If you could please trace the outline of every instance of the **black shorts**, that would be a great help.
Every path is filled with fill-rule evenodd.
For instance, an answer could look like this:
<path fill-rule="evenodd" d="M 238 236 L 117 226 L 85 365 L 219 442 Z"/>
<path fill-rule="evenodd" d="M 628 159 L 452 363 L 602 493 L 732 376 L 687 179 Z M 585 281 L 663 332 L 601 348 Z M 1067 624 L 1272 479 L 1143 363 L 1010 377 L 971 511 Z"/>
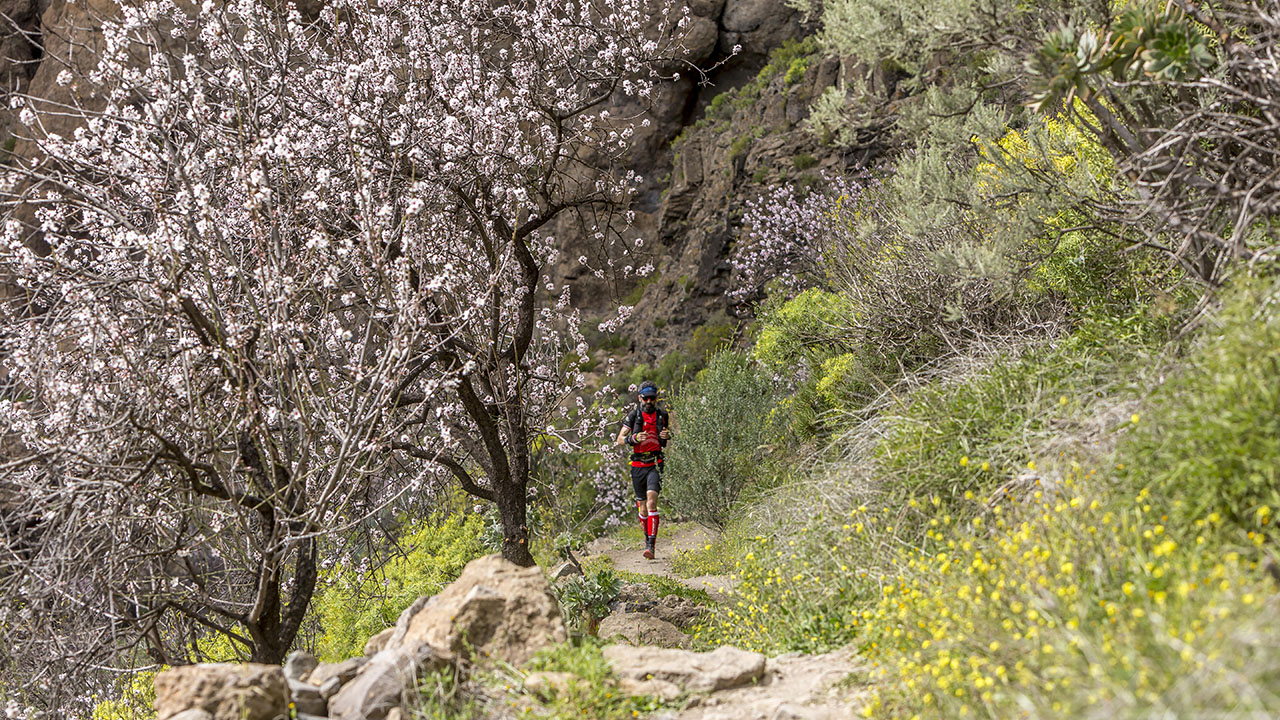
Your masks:
<path fill-rule="evenodd" d="M 661 492 L 661 464 L 649 467 L 631 467 L 631 475 L 637 500 L 646 500 L 648 491 Z"/>

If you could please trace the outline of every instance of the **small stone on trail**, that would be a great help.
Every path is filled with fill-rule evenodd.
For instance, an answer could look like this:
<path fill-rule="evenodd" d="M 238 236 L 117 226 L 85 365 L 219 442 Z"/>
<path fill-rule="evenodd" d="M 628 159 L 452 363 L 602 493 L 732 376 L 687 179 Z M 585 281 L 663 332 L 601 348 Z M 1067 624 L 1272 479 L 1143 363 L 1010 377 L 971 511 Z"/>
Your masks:
<path fill-rule="evenodd" d="M 324 684 L 319 687 L 321 695 L 326 701 L 338 692 L 344 683 L 342 679 L 336 675 L 327 679 Z"/>

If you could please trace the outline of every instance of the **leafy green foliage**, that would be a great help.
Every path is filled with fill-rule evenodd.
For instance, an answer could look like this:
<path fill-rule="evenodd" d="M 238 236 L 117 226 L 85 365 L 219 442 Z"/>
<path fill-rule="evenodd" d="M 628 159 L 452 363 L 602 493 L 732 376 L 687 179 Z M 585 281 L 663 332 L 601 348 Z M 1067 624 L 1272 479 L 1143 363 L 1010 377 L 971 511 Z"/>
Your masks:
<path fill-rule="evenodd" d="M 766 435 L 766 416 L 773 390 L 770 380 L 745 354 L 727 350 L 716 354 L 694 383 L 679 396 L 674 411 L 678 419 L 679 434 L 669 447 L 663 499 L 679 512 L 701 522 L 723 527 L 737 499 L 758 471 L 763 457 L 762 445 Z"/>
<path fill-rule="evenodd" d="M 487 552 L 480 540 L 484 521 L 479 514 L 455 512 L 442 519 L 434 518 L 408 527 L 397 543 L 404 553 L 391 559 L 375 571 L 362 575 L 350 568 L 341 568 L 326 578 L 326 586 L 313 605 L 324 632 L 317 643 L 317 656 L 325 661 L 332 662 L 362 654 L 364 644 L 371 636 L 393 624 L 401 612 L 420 596 L 436 594 L 447 584 L 458 577 L 466 563 Z"/>
<path fill-rule="evenodd" d="M 114 698 L 100 702 L 93 709 L 92 720 L 153 720 L 155 716 L 154 704 L 156 696 L 154 685 L 155 671 L 146 671 L 133 674 L 121 679 L 117 684 L 119 689 Z"/>
<path fill-rule="evenodd" d="M 1133 492 L 1145 488 L 1170 506 L 1169 525 L 1200 529 L 1211 514 L 1217 519 L 1205 532 L 1221 523 L 1235 542 L 1245 541 L 1246 534 L 1270 534 L 1273 512 L 1280 511 L 1280 314 L 1275 311 L 1280 295 L 1280 282 L 1267 278 L 1241 282 L 1230 296 L 1200 345 L 1185 359 L 1185 366 L 1155 391 L 1135 435 L 1121 446 L 1122 475 Z"/>
<path fill-rule="evenodd" d="M 816 366 L 843 347 L 848 334 L 846 328 L 854 309 L 849 300 L 839 294 L 812 287 L 787 301 L 769 301 L 761 310 L 759 316 L 760 325 L 752 355 L 775 372 L 781 373 L 801 363 Z"/>
<path fill-rule="evenodd" d="M 594 628 L 595 624 L 609 613 L 608 606 L 618 597 L 623 581 L 611 570 L 606 568 L 586 574 L 573 576 L 554 585 L 553 589 L 560 603 L 563 616 L 571 629 L 578 630 Z"/>
<path fill-rule="evenodd" d="M 1181 8 L 1171 4 L 1160 6 L 1143 5 L 1126 10 L 1113 20 L 1105 34 L 1067 24 L 1047 34 L 1044 43 L 1027 61 L 1027 69 L 1033 80 L 1033 108 L 1040 111 L 1051 110 L 1073 102 L 1077 96 L 1089 96 L 1097 82 L 1096 75 L 1107 72 L 1117 80 L 1126 81 L 1140 77 L 1160 81 L 1180 81 L 1197 78 L 1212 71 L 1216 62 L 1207 37 L 1195 28 Z"/>

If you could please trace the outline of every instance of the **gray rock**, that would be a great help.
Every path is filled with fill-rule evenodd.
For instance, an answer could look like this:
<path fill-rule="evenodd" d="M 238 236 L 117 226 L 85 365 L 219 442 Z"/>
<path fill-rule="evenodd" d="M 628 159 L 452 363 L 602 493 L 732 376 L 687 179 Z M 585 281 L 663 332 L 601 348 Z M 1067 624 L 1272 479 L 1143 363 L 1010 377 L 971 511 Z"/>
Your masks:
<path fill-rule="evenodd" d="M 371 637 L 364 646 L 363 653 L 365 657 L 371 657 L 376 654 L 386 646 L 396 631 L 396 627 L 393 626 L 385 629 Z"/>
<path fill-rule="evenodd" d="M 702 608 L 692 601 L 686 598 L 674 595 L 670 595 L 659 600 L 649 613 L 679 628 L 685 628 L 692 624 L 702 614 Z"/>
<path fill-rule="evenodd" d="M 719 18 L 725 4 L 725 0 L 689 0 L 688 5 L 692 14 L 696 16 L 705 17 L 715 19 Z"/>
<path fill-rule="evenodd" d="M 339 676 L 333 676 L 328 679 L 319 688 L 322 696 L 326 701 L 332 697 L 342 686 L 344 682 Z"/>
<path fill-rule="evenodd" d="M 405 648 L 386 648 L 368 661 L 352 681 L 344 685 L 329 699 L 329 715 L 340 720 L 385 720 L 390 711 L 400 707 L 407 688 L 411 687 L 419 673 L 426 670 L 443 666 L 444 662 L 429 646 L 422 646 L 417 654 Z"/>
<path fill-rule="evenodd" d="M 394 708 L 389 711 L 386 717 L 386 720 L 404 720 L 404 715 L 403 711 L 399 708 Z"/>
<path fill-rule="evenodd" d="M 582 575 L 581 569 L 573 563 L 567 561 L 560 564 L 551 572 L 550 576 L 552 581 L 558 580 L 575 575 Z"/>
<path fill-rule="evenodd" d="M 628 677 L 624 677 L 619 682 L 619 688 L 630 696 L 648 696 L 658 698 L 665 702 L 669 702 L 679 697 L 682 693 L 680 687 L 668 681 L 658 679 L 638 680 Z"/>
<path fill-rule="evenodd" d="M 719 28 L 714 19 L 694 15 L 690 19 L 690 23 L 685 29 L 681 41 L 687 52 L 685 59 L 695 64 L 700 64 L 707 60 L 716 49 L 719 38 Z"/>
<path fill-rule="evenodd" d="M 290 680 L 305 681 L 307 677 L 319 664 L 315 656 L 306 651 L 298 650 L 290 654 L 286 659 L 283 670 L 286 678 Z"/>
<path fill-rule="evenodd" d="M 340 683 L 344 684 L 352 679 L 367 661 L 365 657 L 355 657 L 336 663 L 321 663 L 307 676 L 307 682 L 318 687 L 323 687 L 332 678 L 338 678 Z"/>
<path fill-rule="evenodd" d="M 289 680 L 288 682 L 291 698 L 297 712 L 324 716 L 328 711 L 326 699 L 319 688 L 309 683 L 296 680 Z"/>
<path fill-rule="evenodd" d="M 433 600 L 433 596 L 424 596 L 418 598 L 398 616 L 393 633 L 384 646 L 396 646 L 402 644 L 410 622 L 416 614 Z"/>
<path fill-rule="evenodd" d="M 658 679 L 670 682 L 689 692 L 711 692 L 740 686 L 760 679 L 765 669 L 765 659 L 763 655 L 728 646 L 722 646 L 711 652 L 699 653 L 685 650 L 619 645 L 604 647 L 604 656 L 619 677 L 637 680 Z"/>
<path fill-rule="evenodd" d="M 188 710 L 200 710 L 212 715 L 214 720 L 275 720 L 288 714 L 289 693 L 286 679 L 281 666 L 250 663 L 238 664 L 221 663 L 182 666 L 163 671 L 155 677 L 156 698 L 154 703 L 158 720 L 168 720 Z"/>
<path fill-rule="evenodd" d="M 621 638 L 631 645 L 648 645 L 666 648 L 689 648 L 691 644 L 690 639 L 675 626 L 666 621 L 645 613 L 616 613 L 606 617 L 600 624 L 596 635 L 602 639 Z"/>

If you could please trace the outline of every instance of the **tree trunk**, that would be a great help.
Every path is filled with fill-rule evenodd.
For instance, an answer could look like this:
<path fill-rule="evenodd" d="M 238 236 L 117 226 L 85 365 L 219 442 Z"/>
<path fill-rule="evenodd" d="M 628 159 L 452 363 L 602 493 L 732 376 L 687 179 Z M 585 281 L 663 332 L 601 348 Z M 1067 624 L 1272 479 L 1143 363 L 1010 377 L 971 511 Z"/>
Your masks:
<path fill-rule="evenodd" d="M 528 546 L 526 491 L 525 482 L 512 482 L 502 486 L 497 493 L 497 505 L 503 529 L 503 538 L 502 553 L 503 557 L 518 565 L 526 567 L 533 566 L 535 563 Z"/>

